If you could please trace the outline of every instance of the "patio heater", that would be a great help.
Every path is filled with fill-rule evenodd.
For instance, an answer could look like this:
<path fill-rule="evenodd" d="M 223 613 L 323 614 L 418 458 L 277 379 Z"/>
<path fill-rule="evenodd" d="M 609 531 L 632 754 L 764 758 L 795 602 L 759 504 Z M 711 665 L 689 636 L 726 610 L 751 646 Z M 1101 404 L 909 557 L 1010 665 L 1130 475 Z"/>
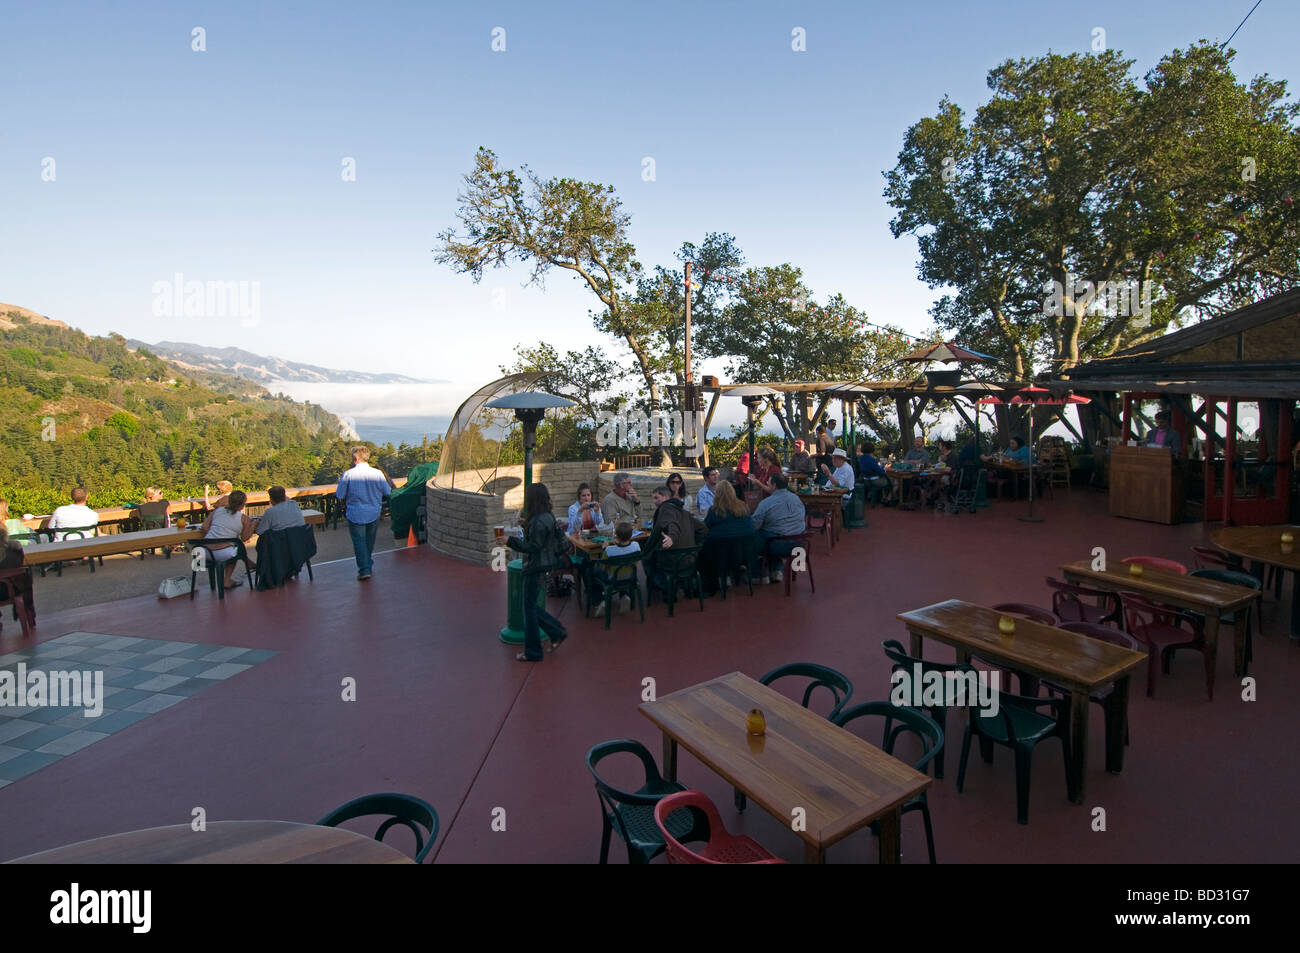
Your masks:
<path fill-rule="evenodd" d="M 747 409 L 748 449 L 752 469 L 755 445 L 754 416 L 755 407 L 759 405 L 763 397 L 775 395 L 777 392 L 769 388 L 756 385 L 744 385 L 726 390 L 727 396 L 740 396 Z"/>
<path fill-rule="evenodd" d="M 487 402 L 484 406 L 496 409 L 509 409 L 514 411 L 516 419 L 521 423 L 525 455 L 524 468 L 524 487 L 526 488 L 532 483 L 532 468 L 533 452 L 535 447 L 537 426 L 543 418 L 546 410 L 551 408 L 575 406 L 573 401 L 543 392 L 522 391 Z"/>
<path fill-rule="evenodd" d="M 525 455 L 524 472 L 524 490 L 532 484 L 532 463 L 538 425 L 549 408 L 574 406 L 574 401 L 542 392 L 522 391 L 486 402 L 485 407 L 513 410 L 517 420 L 521 423 Z M 507 625 L 499 631 L 501 641 L 514 645 L 522 644 L 524 636 L 522 558 L 510 560 L 507 564 Z M 539 606 L 545 606 L 546 586 L 539 587 Z"/>

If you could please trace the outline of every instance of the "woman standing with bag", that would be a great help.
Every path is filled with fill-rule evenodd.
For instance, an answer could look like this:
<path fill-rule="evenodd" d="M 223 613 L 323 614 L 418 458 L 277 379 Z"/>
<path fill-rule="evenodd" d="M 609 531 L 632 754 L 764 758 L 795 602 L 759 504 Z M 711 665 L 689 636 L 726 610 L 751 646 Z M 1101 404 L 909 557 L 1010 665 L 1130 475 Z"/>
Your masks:
<path fill-rule="evenodd" d="M 543 483 L 535 483 L 526 488 L 522 515 L 524 526 L 524 538 L 508 537 L 506 543 L 509 548 L 523 553 L 524 652 L 516 655 L 516 660 L 534 662 L 544 660 L 539 629 L 546 632 L 552 652 L 568 637 L 568 633 L 558 620 L 537 604 L 543 578 L 560 565 L 560 559 L 572 545 L 561 531 L 553 515 L 549 492 Z"/>

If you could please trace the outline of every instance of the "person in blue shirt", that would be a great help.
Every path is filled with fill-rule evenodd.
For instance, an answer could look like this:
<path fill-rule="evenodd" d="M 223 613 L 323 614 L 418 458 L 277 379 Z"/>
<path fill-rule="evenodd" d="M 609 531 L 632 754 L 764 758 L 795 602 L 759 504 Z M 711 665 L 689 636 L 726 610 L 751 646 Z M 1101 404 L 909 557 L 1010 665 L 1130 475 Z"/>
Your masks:
<path fill-rule="evenodd" d="M 860 454 L 858 458 L 859 473 L 869 487 L 876 487 L 882 490 L 881 501 L 887 501 L 891 494 L 891 483 L 883 466 L 874 454 L 875 446 L 872 441 L 865 441 L 860 446 Z"/>
<path fill-rule="evenodd" d="M 1009 440 L 1008 448 L 1003 455 L 1006 459 L 1026 464 L 1031 462 L 1030 448 L 1018 437 L 1013 436 Z M 990 455 L 985 455 L 981 458 L 987 462 L 994 458 Z"/>
<path fill-rule="evenodd" d="M 393 486 L 388 476 L 380 469 L 371 467 L 368 463 L 370 452 L 364 445 L 352 449 L 353 467 L 340 476 L 336 490 L 336 500 L 346 506 L 345 512 L 358 569 L 358 581 L 371 579 L 373 567 L 373 552 L 382 505 L 389 497 Z"/>

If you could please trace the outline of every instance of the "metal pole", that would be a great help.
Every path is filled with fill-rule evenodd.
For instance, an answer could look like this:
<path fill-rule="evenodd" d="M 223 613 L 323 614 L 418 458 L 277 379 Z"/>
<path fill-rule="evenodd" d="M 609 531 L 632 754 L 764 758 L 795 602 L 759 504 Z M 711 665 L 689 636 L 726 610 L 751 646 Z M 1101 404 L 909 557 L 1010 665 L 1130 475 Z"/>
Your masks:
<path fill-rule="evenodd" d="M 1029 492 L 1028 497 L 1029 503 L 1028 514 L 1019 518 L 1023 521 L 1032 522 L 1042 522 L 1042 517 L 1035 517 L 1033 513 L 1034 491 L 1034 454 L 1033 437 L 1034 425 L 1033 414 L 1034 406 L 1031 402 L 1029 406 L 1029 446 L 1030 453 L 1028 478 L 1029 484 Z"/>
<path fill-rule="evenodd" d="M 691 289 L 692 263 L 688 260 L 685 264 L 685 339 L 684 362 L 684 383 L 688 384 L 692 381 L 691 364 Z"/>

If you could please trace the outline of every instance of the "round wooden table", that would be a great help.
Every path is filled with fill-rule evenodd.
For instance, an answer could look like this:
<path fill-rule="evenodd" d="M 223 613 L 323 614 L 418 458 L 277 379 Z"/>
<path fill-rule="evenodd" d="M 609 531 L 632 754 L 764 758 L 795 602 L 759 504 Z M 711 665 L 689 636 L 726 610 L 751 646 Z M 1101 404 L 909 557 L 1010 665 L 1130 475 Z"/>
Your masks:
<path fill-rule="evenodd" d="M 1300 540 L 1300 527 L 1289 525 L 1267 525 L 1263 526 L 1241 526 L 1221 527 L 1210 534 L 1211 541 L 1221 549 L 1251 561 L 1250 572 L 1263 582 L 1262 566 L 1270 565 L 1292 573 L 1292 610 L 1290 638 L 1294 640 L 1300 640 L 1300 553 L 1294 549 L 1291 553 L 1282 553 L 1280 537 L 1285 530 Z"/>
<path fill-rule="evenodd" d="M 182 863 L 213 864 L 412 864 L 412 858 L 370 837 L 343 829 L 289 822 L 265 821 L 210 821 L 205 831 L 194 831 L 188 823 L 122 833 L 76 843 L 8 861 L 14 864 L 169 864 Z"/>

